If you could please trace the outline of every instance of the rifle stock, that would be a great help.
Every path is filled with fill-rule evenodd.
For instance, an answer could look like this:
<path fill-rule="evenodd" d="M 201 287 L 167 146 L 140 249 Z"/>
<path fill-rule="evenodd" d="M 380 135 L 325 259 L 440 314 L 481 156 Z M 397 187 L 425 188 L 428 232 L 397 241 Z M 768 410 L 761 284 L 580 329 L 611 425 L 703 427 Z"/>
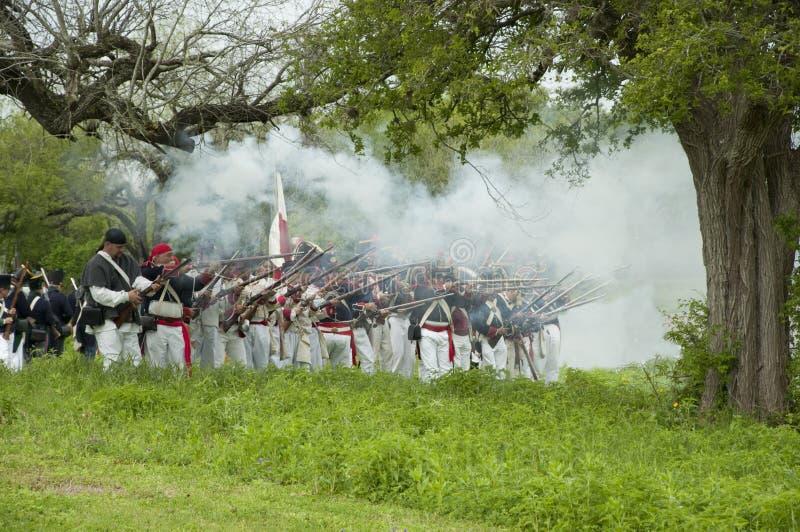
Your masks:
<path fill-rule="evenodd" d="M 127 321 L 135 310 L 135 305 L 130 302 L 120 310 L 119 314 L 113 321 L 116 327 L 118 328 Z M 166 281 L 177 276 L 182 268 L 186 265 L 191 262 L 191 258 L 185 259 L 166 275 L 157 277 L 154 283 L 160 279 Z M 146 294 L 137 288 L 137 292 L 142 298 Z"/>
<path fill-rule="evenodd" d="M 22 268 L 22 273 L 20 274 L 20 278 L 16 284 L 15 282 L 15 292 L 10 305 L 9 310 L 15 308 L 16 303 L 19 295 L 21 291 L 22 285 L 27 272 L 27 268 L 23 263 Z M 12 323 L 6 324 L 3 331 L 3 336 L 4 340 L 9 340 L 12 330 L 15 327 L 13 320 Z"/>

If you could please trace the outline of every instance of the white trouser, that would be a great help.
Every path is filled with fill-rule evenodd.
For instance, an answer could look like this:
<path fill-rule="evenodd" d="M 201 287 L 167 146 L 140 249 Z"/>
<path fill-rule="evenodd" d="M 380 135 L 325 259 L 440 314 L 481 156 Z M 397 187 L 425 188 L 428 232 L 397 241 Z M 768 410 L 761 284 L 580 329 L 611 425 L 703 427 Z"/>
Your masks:
<path fill-rule="evenodd" d="M 291 332 L 296 335 L 296 346 L 293 352 L 292 362 L 295 367 L 310 369 L 313 357 L 312 352 L 311 336 L 312 328 L 310 325 L 293 325 L 288 332 Z"/>
<path fill-rule="evenodd" d="M 376 365 L 383 371 L 387 371 L 386 366 L 387 362 L 391 357 L 391 332 L 387 319 L 382 323 L 376 322 L 370 332 L 370 338 L 373 351 L 375 353 Z"/>
<path fill-rule="evenodd" d="M 217 335 L 217 344 L 215 351 L 214 368 L 221 367 L 224 363 L 224 357 L 227 355 L 229 362 L 246 366 L 247 361 L 244 340 L 238 333 L 238 328 L 234 326 L 229 329 L 228 332 L 223 332 L 220 328 Z"/>
<path fill-rule="evenodd" d="M 449 337 L 447 331 L 435 332 L 422 327 L 421 332 L 421 340 L 419 340 L 420 354 L 421 359 L 419 376 L 420 380 L 427 382 L 437 378 L 443 375 L 452 369 L 452 364 L 449 359 Z"/>
<path fill-rule="evenodd" d="M 513 378 L 519 374 L 517 359 L 522 356 L 521 349 L 518 349 L 517 342 L 512 339 L 508 339 L 506 342 L 506 348 L 507 352 L 506 359 L 506 375 Z"/>
<path fill-rule="evenodd" d="M 170 326 L 158 324 L 156 331 L 149 331 L 145 333 L 145 351 L 148 364 L 154 367 L 161 367 L 176 366 L 181 368 L 185 368 L 185 362 L 184 353 L 185 343 L 183 335 L 182 326 Z"/>
<path fill-rule="evenodd" d="M 245 341 L 249 346 L 249 351 L 250 355 L 247 360 L 252 360 L 252 366 L 254 369 L 261 370 L 266 368 L 270 360 L 271 342 L 272 337 L 270 325 L 257 324 L 251 323 Z"/>
<path fill-rule="evenodd" d="M 12 332 L 8 340 L 5 340 L 0 333 L 0 362 L 4 364 L 9 369 L 13 371 L 17 371 L 22 369 L 24 362 L 23 346 L 24 342 L 24 337 L 17 350 L 15 352 L 13 349 L 14 338 L 16 333 Z"/>
<path fill-rule="evenodd" d="M 315 327 L 311 327 L 308 333 L 308 337 L 310 345 L 311 363 L 311 368 L 314 370 L 322 369 L 324 365 L 324 359 L 327 354 L 325 350 L 326 346 L 323 347 L 320 333 Z"/>
<path fill-rule="evenodd" d="M 454 368 L 465 370 L 469 370 L 470 366 L 472 346 L 471 340 L 468 335 L 461 335 L 453 334 L 453 341 L 455 349 Z"/>
<path fill-rule="evenodd" d="M 504 378 L 506 369 L 508 355 L 505 338 L 501 337 L 494 347 L 490 346 L 488 337 L 481 335 L 481 360 L 480 369 L 492 369 L 498 372 L 499 378 Z"/>
<path fill-rule="evenodd" d="M 561 337 L 559 325 L 553 324 L 547 324 L 543 326 L 542 330 L 534 334 L 533 354 L 532 354 L 537 373 L 548 384 L 558 381 L 560 360 L 560 351 Z"/>
<path fill-rule="evenodd" d="M 353 368 L 352 356 L 352 352 L 350 344 L 350 337 L 342 334 L 328 333 L 323 333 L 328 353 L 331 366 L 334 370 L 339 367 Z"/>
<path fill-rule="evenodd" d="M 415 361 L 415 347 L 413 342 L 408 339 L 408 330 L 410 322 L 408 316 L 394 315 L 387 318 L 387 324 L 389 324 L 391 348 L 381 367 L 383 370 L 409 377 L 413 376 Z"/>
<path fill-rule="evenodd" d="M 293 365 L 299 341 L 299 335 L 297 331 L 290 328 L 283 333 L 283 342 L 284 354 Z"/>
<path fill-rule="evenodd" d="M 218 343 L 217 337 L 219 333 L 219 326 L 211 325 L 201 325 L 199 328 L 202 334 L 198 335 L 199 343 L 197 350 L 193 351 L 196 355 L 197 363 L 202 366 L 210 368 L 219 367 L 214 365 L 216 359 L 224 360 L 224 353 L 217 357 L 215 353 Z"/>
<path fill-rule="evenodd" d="M 106 370 L 113 364 L 119 362 L 131 362 L 134 366 L 138 366 L 142 362 L 141 349 L 138 340 L 139 327 L 128 324 L 124 324 L 118 329 L 111 320 L 106 320 L 102 326 L 93 329 L 93 333 L 97 342 L 98 350 L 103 357 L 103 365 Z"/>
<path fill-rule="evenodd" d="M 353 330 L 355 341 L 358 362 L 362 371 L 367 374 L 374 374 L 377 369 L 375 354 L 372 348 L 367 329 L 364 327 L 354 327 Z"/>

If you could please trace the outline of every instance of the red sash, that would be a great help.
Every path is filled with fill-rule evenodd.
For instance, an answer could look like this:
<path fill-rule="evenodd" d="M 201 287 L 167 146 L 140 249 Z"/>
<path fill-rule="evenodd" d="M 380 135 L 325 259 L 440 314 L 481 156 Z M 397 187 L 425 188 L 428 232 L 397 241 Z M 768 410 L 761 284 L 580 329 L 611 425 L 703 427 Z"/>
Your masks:
<path fill-rule="evenodd" d="M 352 330 L 349 322 L 320 322 L 315 325 L 323 334 L 328 333 L 349 336 L 353 367 L 357 365 L 357 354 L 354 334 Z"/>
<path fill-rule="evenodd" d="M 449 360 L 451 363 L 454 361 L 455 353 L 455 348 L 452 336 L 452 331 L 449 325 L 440 326 L 436 326 L 427 324 L 423 324 L 421 328 L 429 330 L 433 332 L 442 332 L 446 331 L 448 334 L 448 340 Z"/>
<path fill-rule="evenodd" d="M 185 364 L 191 376 L 191 346 L 188 328 L 184 322 L 180 319 L 174 320 L 169 320 L 158 318 L 156 321 L 157 324 L 171 327 L 181 327 L 184 343 L 184 356 Z"/>

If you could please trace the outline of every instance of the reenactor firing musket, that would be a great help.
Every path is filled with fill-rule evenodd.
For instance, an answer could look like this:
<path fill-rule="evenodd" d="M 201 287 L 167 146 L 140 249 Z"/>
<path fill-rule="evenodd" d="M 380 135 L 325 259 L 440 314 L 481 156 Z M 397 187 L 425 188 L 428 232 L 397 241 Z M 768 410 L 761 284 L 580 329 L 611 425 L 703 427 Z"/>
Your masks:
<path fill-rule="evenodd" d="M 201 290 L 197 294 L 194 304 L 194 307 L 200 309 L 206 309 L 209 305 L 211 301 L 211 292 L 214 286 L 219 280 L 224 272 L 228 268 L 229 264 L 225 264 L 214 276 L 210 282 Z M 238 250 L 232 255 L 231 260 L 236 258 L 240 251 Z"/>
<path fill-rule="evenodd" d="M 389 312 L 409 310 L 425 304 L 445 298 L 451 295 L 451 293 L 444 294 L 440 294 L 432 297 L 410 302 L 396 305 L 378 310 L 380 311 L 389 311 Z"/>
<path fill-rule="evenodd" d="M 343 294 L 334 296 L 323 304 L 323 305 L 317 308 L 312 306 L 313 310 L 317 311 L 344 300 L 364 290 L 370 289 L 372 287 L 398 275 L 402 272 L 402 270 L 381 278 L 367 284 L 368 285 L 361 286 Z"/>
<path fill-rule="evenodd" d="M 587 280 L 592 276 L 587 274 L 586 276 L 566 289 L 562 291 L 556 296 L 546 303 L 541 307 L 532 312 L 531 316 L 536 316 L 542 314 L 544 310 L 559 301 L 562 297 Z M 589 292 L 593 292 L 605 285 L 600 285 Z"/>
<path fill-rule="evenodd" d="M 181 272 L 182 268 L 191 262 L 192 258 L 187 258 L 182 261 L 173 269 L 163 275 L 159 275 L 152 284 L 160 283 L 160 281 L 166 281 L 174 277 L 177 277 Z M 115 324 L 118 328 L 129 319 L 130 315 L 135 310 L 135 306 L 133 303 L 129 303 L 119 311 L 119 315 L 113 320 Z M 144 291 L 136 289 L 142 298 L 144 296 Z"/>
<path fill-rule="evenodd" d="M 298 272 L 304 267 L 320 258 L 334 246 L 332 245 L 321 251 L 314 249 L 308 251 L 300 260 L 285 271 L 282 277 L 282 280 Z M 232 292 L 236 290 L 240 290 L 248 285 L 269 277 L 273 275 L 274 271 L 270 270 L 250 278 L 237 285 L 221 290 L 215 295 L 211 297 L 206 307 L 211 304 L 225 297 Z M 277 283 L 273 286 L 277 287 L 284 283 Z"/>
<path fill-rule="evenodd" d="M 249 319 L 255 312 L 258 301 L 264 298 L 268 298 L 276 293 L 279 288 L 295 275 L 301 272 L 303 268 L 318 260 L 334 246 L 332 245 L 324 250 L 320 251 L 313 249 L 307 253 L 294 265 L 288 269 L 281 278 L 264 290 L 250 297 L 243 306 L 238 308 L 234 307 L 229 317 L 220 322 L 220 328 L 226 332 L 241 319 Z M 287 292 L 284 296 L 289 297 L 294 293 L 299 290 L 300 286 L 297 286 Z M 258 280 L 254 278 L 231 289 L 237 289 Z M 266 275 L 257 277 L 263 278 L 272 273 Z M 342 266 L 335 266 L 332 270 Z M 315 280 L 324 274 L 320 274 Z"/>
<path fill-rule="evenodd" d="M 521 308 L 515 311 L 508 320 L 510 330 L 535 329 L 538 325 L 538 320 L 531 321 L 532 316 L 526 314 L 534 305 L 540 301 L 574 273 L 576 269 L 574 269 L 563 277 L 544 292 L 526 304 Z M 493 347 L 499 342 L 500 336 L 496 336 L 489 339 L 490 346 Z M 587 276 L 564 292 L 568 291 L 587 279 L 590 276 Z"/>

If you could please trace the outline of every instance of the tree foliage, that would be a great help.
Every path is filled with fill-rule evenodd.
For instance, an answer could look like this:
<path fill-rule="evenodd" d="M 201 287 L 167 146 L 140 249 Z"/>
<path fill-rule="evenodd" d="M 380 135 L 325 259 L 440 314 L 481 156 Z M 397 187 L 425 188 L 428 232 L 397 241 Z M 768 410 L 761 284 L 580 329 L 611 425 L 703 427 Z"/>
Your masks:
<path fill-rule="evenodd" d="M 632 137 L 650 126 L 675 130 L 687 155 L 697 193 L 708 294 L 711 351 L 721 354 L 735 350 L 738 358 L 725 376 L 712 366 L 707 372 L 702 407 L 716 405 L 719 390 L 727 390 L 729 402 L 740 410 L 768 415 L 784 410 L 787 386 L 788 336 L 781 317 L 794 252 L 774 230 L 775 219 L 800 212 L 800 165 L 793 137 L 800 108 L 798 49 L 800 45 L 800 6 L 795 2 L 762 0 L 645 2 L 638 0 L 551 1 L 489 0 L 470 2 L 457 0 L 411 1 L 345 0 L 320 33 L 304 41 L 312 53 L 297 56 L 298 72 L 314 73 L 304 83 L 327 95 L 343 91 L 347 95 L 325 110 L 324 119 L 352 130 L 388 110 L 393 116 L 385 132 L 393 144 L 388 156 L 394 158 L 418 151 L 416 134 L 421 123 L 431 124 L 440 145 L 450 146 L 463 155 L 493 135 L 519 136 L 527 126 L 543 124 L 560 155 L 552 171 L 577 180 L 587 176 L 587 159 L 605 149 L 626 146 Z M 551 106 L 578 109 L 555 122 L 548 122 L 540 103 L 542 86 L 548 89 Z"/>
<path fill-rule="evenodd" d="M 80 268 L 97 246 L 99 237 L 105 229 L 107 220 L 95 210 L 80 218 L 50 215 L 67 205 L 98 200 L 103 194 L 103 175 L 97 172 L 94 163 L 98 143 L 88 138 L 72 144 L 66 144 L 46 134 L 38 124 L 18 114 L 6 118 L 0 128 L 0 212 L 2 216 L 0 232 L 0 253 L 3 269 L 9 269 L 20 260 L 63 268 L 73 275 L 80 273 Z"/>
<path fill-rule="evenodd" d="M 283 58 L 284 49 L 324 13 L 315 0 L 303 12 L 293 3 L 280 0 L 252 0 L 241 2 L 189 0 L 149 0 L 142 2 L 131 0 L 6 0 L 0 4 L 0 93 L 12 98 L 54 136 L 72 137 L 77 127 L 93 132 L 101 128 L 149 143 L 193 150 L 193 137 L 223 124 L 255 122 L 267 123 L 283 115 L 303 112 L 318 104 L 300 92 L 284 92 L 288 66 Z"/>

